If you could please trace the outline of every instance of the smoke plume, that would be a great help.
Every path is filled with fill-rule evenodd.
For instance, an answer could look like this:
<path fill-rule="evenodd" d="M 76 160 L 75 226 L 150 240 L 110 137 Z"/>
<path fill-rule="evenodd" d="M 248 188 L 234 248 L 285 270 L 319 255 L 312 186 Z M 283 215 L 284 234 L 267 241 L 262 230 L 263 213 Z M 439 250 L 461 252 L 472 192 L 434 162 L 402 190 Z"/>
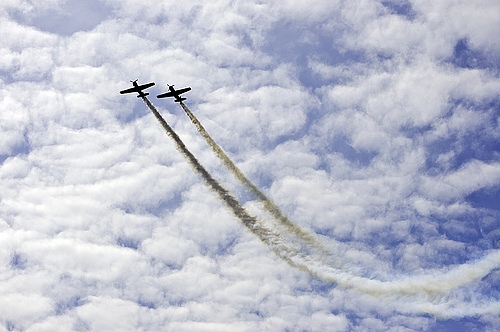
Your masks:
<path fill-rule="evenodd" d="M 324 256 L 323 258 L 329 257 L 330 254 L 313 235 L 290 221 L 278 206 L 253 184 L 232 161 L 225 153 L 221 147 L 217 144 L 195 116 L 183 102 L 179 103 L 187 115 L 215 154 L 235 177 L 252 193 L 253 193 L 262 204 L 265 210 L 271 213 L 273 217 L 289 230 L 288 231 L 299 237 L 302 241 L 319 254 Z"/>
<path fill-rule="evenodd" d="M 292 266 L 328 282 L 378 298 L 385 298 L 384 303 L 390 304 L 394 310 L 402 312 L 421 312 L 444 317 L 453 317 L 500 312 L 500 303 L 494 302 L 480 308 L 485 299 L 456 290 L 457 288 L 481 279 L 500 266 L 500 252 L 493 251 L 482 259 L 475 262 L 460 265 L 447 271 L 434 271 L 410 277 L 402 276 L 386 281 L 376 280 L 358 276 L 342 268 L 342 264 L 325 263 L 325 257 L 330 255 L 313 235 L 293 224 L 272 201 L 267 198 L 259 189 L 248 180 L 213 140 L 187 107 L 181 102 L 182 107 L 216 154 L 236 177 L 259 198 L 265 208 L 290 231 L 305 243 L 291 243 L 284 240 L 285 235 L 269 228 L 248 213 L 234 197 L 217 181 L 209 173 L 186 147 L 179 137 L 166 122 L 146 97 L 142 97 L 154 115 L 175 143 L 177 148 L 195 170 L 241 222 L 280 258 Z M 469 302 L 455 300 L 468 295 Z M 316 250 L 304 250 L 304 245 L 311 247 Z"/>
<path fill-rule="evenodd" d="M 255 217 L 250 215 L 232 195 L 217 181 L 209 173 L 200 163 L 197 159 L 187 148 L 180 138 L 159 113 L 156 109 L 146 97 L 141 97 L 165 130 L 168 136 L 173 139 L 177 149 L 187 160 L 193 168 L 205 181 L 208 185 L 231 210 L 238 219 L 279 257 L 291 265 L 312 274 L 314 274 L 307 266 L 292 259 L 301 255 L 296 249 L 289 245 L 287 245 L 282 241 L 281 236 L 277 233 L 259 223 Z"/>

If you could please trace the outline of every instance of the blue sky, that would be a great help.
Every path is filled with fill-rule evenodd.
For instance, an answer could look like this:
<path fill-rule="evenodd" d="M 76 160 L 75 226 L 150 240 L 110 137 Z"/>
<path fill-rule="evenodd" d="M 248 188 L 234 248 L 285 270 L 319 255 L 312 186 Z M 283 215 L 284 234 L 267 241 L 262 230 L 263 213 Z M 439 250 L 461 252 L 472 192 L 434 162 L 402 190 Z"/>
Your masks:
<path fill-rule="evenodd" d="M 10 0 L 1 4 L 0 77 L 0 260 L 0 331 L 27 331 L 257 331 L 493 331 L 499 326 L 500 298 L 500 142 L 500 7 L 497 1 L 370 1 L 189 1 L 43 1 Z M 209 173 L 235 196 L 273 238 L 263 242 L 250 232 L 193 170 L 140 98 L 118 94 L 137 78 L 139 83 L 156 82 L 149 99 Z M 178 104 L 154 96 L 167 90 L 166 84 L 191 87 L 185 103 L 240 170 L 299 228 L 290 228 L 274 216 L 218 159 Z"/>

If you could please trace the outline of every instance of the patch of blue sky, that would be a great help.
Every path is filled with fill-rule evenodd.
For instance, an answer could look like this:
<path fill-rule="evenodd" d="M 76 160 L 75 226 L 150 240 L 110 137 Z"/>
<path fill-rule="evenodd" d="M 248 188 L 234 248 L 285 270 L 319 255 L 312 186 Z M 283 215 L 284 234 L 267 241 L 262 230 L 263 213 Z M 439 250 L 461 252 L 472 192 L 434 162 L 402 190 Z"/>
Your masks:
<path fill-rule="evenodd" d="M 156 303 L 150 300 L 142 298 L 140 298 L 137 300 L 137 304 L 142 307 L 144 307 L 150 309 L 155 309 L 161 305 L 161 303 Z"/>
<path fill-rule="evenodd" d="M 70 311 L 77 307 L 84 305 L 87 301 L 83 298 L 79 296 L 74 296 L 69 298 L 58 301 L 54 306 L 56 315 L 62 315 L 66 313 L 68 311 Z"/>
<path fill-rule="evenodd" d="M 339 77 L 326 80 L 310 69 L 309 62 L 312 60 L 331 66 L 340 64 L 345 65 L 366 61 L 363 51 L 354 51 L 343 48 L 339 40 L 340 32 L 334 34 L 320 25 L 316 26 L 304 26 L 285 21 L 281 21 L 276 23 L 267 35 L 267 43 L 263 45 L 262 50 L 273 58 L 276 63 L 291 63 L 297 67 L 297 77 L 301 83 L 306 88 L 317 88 L 327 84 L 335 83 L 346 79 Z"/>
<path fill-rule="evenodd" d="M 489 209 L 497 211 L 500 211 L 500 186 L 496 186 L 491 188 L 483 188 L 476 191 L 472 193 L 466 197 L 466 201 L 470 203 L 474 208 L 482 209 Z"/>
<path fill-rule="evenodd" d="M 459 39 L 454 48 L 453 56 L 448 61 L 454 65 L 461 68 L 474 69 L 483 69 L 494 70 L 498 71 L 499 67 L 498 59 L 494 59 L 486 54 L 481 50 L 471 46 L 469 41 L 466 37 L 461 39 Z"/>
<path fill-rule="evenodd" d="M 415 19 L 416 15 L 417 15 L 413 8 L 410 1 L 404 0 L 398 0 L 394 1 L 383 1 L 381 2 L 383 6 L 387 8 L 393 14 L 400 15 L 405 17 L 409 20 L 411 20 Z"/>
<path fill-rule="evenodd" d="M 119 236 L 116 241 L 119 246 L 131 249 L 136 250 L 139 248 L 141 241 L 142 240 L 123 235 L 121 236 Z"/>
<path fill-rule="evenodd" d="M 10 151 L 7 153 L 0 154 L 0 166 L 7 159 L 11 157 L 22 155 L 28 155 L 31 150 L 31 146 L 28 141 L 25 137 L 25 139 L 10 146 Z"/>
<path fill-rule="evenodd" d="M 334 139 L 327 142 L 323 145 L 324 149 L 322 151 L 318 151 L 320 155 L 325 155 L 325 153 L 339 153 L 354 166 L 357 168 L 365 167 L 369 165 L 373 159 L 377 154 L 376 152 L 362 150 L 353 148 L 345 137 L 335 137 Z"/>
<path fill-rule="evenodd" d="M 427 331 L 434 332 L 451 331 L 456 332 L 460 332 L 479 331 L 486 330 L 487 324 L 480 321 L 474 318 L 462 318 L 460 319 L 450 319 L 446 320 L 442 319 L 436 319 L 434 325 L 430 327 L 431 328 Z"/>
<path fill-rule="evenodd" d="M 333 283 L 326 282 L 323 280 L 315 278 L 312 278 L 309 283 L 308 286 L 308 291 L 312 291 L 317 294 L 321 294 L 325 296 L 328 296 L 332 290 L 336 287 Z"/>
<path fill-rule="evenodd" d="M 478 222 L 477 215 L 471 213 L 461 216 L 457 218 L 449 218 L 440 220 L 439 225 L 437 230 L 440 234 L 444 235 L 446 239 L 466 244 L 476 245 L 481 238 L 483 237 L 480 230 L 480 226 Z M 458 262 L 453 262 L 456 264 Z"/>
<path fill-rule="evenodd" d="M 26 258 L 23 254 L 15 252 L 14 252 L 11 257 L 11 259 L 9 263 L 10 267 L 17 270 L 24 270 L 27 266 L 28 263 Z"/>
<path fill-rule="evenodd" d="M 498 157 L 495 152 L 499 151 L 500 143 L 492 138 L 483 138 L 478 135 L 470 134 L 465 136 L 459 137 L 458 136 L 443 138 L 431 143 L 426 146 L 426 172 L 430 175 L 435 175 L 439 173 L 452 171 L 458 169 L 471 160 L 478 160 L 487 162 L 498 161 Z"/>
<path fill-rule="evenodd" d="M 492 298 L 500 298 L 500 269 L 496 269 L 489 274 L 483 278 L 483 287 L 482 292 L 488 294 L 490 294 Z"/>
<path fill-rule="evenodd" d="M 22 12 L 19 10 L 11 10 L 10 15 L 19 23 L 33 26 L 39 30 L 63 36 L 69 36 L 77 32 L 91 30 L 112 14 L 112 9 L 103 1 L 94 0 L 90 1 L 69 0 L 63 2 L 61 6 L 48 6 L 47 8 L 39 7 L 35 7 L 33 11 L 29 12 Z"/>
<path fill-rule="evenodd" d="M 500 161 L 500 142 L 495 134 L 499 129 L 496 119 L 500 113 L 500 100 L 493 100 L 480 104 L 471 100 L 456 100 L 450 102 L 450 110 L 448 115 L 443 120 L 449 120 L 457 109 L 464 108 L 474 113 L 480 118 L 480 123 L 472 125 L 468 129 L 467 127 L 460 131 L 452 132 L 445 136 L 433 139 L 425 145 L 427 157 L 426 161 L 428 173 L 432 174 L 439 170 L 438 172 L 455 170 L 472 160 L 479 160 L 485 162 L 496 162 Z M 428 133 L 432 136 L 433 124 L 419 130 L 404 130 L 411 137 L 418 138 Z"/>

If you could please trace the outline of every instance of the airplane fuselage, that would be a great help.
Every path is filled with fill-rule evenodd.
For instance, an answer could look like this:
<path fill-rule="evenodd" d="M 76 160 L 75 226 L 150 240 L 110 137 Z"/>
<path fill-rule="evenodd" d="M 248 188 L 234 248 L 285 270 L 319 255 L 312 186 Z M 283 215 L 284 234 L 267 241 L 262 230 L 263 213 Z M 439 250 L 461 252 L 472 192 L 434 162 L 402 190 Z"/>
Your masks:
<path fill-rule="evenodd" d="M 133 87 L 119 92 L 121 93 L 119 94 L 123 94 L 137 92 L 138 94 L 138 96 L 136 97 L 141 98 L 145 97 L 150 94 L 148 93 L 144 93 L 142 90 L 146 89 L 156 84 L 153 82 L 142 85 L 138 85 L 137 80 L 133 81 L 130 82 L 133 84 Z"/>
<path fill-rule="evenodd" d="M 157 98 L 174 97 L 174 101 L 179 103 L 187 99 L 182 97 L 180 95 L 186 92 L 191 90 L 191 88 L 189 87 L 184 88 L 177 90 L 175 90 L 174 85 L 167 85 L 169 89 L 169 92 L 158 95 Z"/>
<path fill-rule="evenodd" d="M 173 85 L 170 85 L 168 86 L 170 91 L 174 96 L 175 100 L 173 101 L 177 102 L 181 102 L 182 101 L 187 99 L 185 98 L 180 96 L 176 90 L 175 90 Z"/>

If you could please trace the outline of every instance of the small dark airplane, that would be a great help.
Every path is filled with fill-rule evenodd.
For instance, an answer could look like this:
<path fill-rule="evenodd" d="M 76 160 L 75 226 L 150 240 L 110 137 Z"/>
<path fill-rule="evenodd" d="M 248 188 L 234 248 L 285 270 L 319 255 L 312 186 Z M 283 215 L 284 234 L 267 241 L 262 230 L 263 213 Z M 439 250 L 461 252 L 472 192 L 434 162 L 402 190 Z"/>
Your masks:
<path fill-rule="evenodd" d="M 191 88 L 189 87 L 184 88 L 177 90 L 174 89 L 174 85 L 167 85 L 170 91 L 159 95 L 158 94 L 157 98 L 174 97 L 175 98 L 175 102 L 181 102 L 184 100 L 186 100 L 186 98 L 180 97 L 180 95 L 186 92 L 191 90 Z"/>
<path fill-rule="evenodd" d="M 137 92 L 138 94 L 137 98 L 144 97 L 145 97 L 150 94 L 148 93 L 144 93 L 141 91 L 155 85 L 155 83 L 153 82 L 141 85 L 138 85 L 137 80 L 133 81 L 131 81 L 134 87 L 121 91 L 120 90 L 120 94 L 123 94 Z"/>

